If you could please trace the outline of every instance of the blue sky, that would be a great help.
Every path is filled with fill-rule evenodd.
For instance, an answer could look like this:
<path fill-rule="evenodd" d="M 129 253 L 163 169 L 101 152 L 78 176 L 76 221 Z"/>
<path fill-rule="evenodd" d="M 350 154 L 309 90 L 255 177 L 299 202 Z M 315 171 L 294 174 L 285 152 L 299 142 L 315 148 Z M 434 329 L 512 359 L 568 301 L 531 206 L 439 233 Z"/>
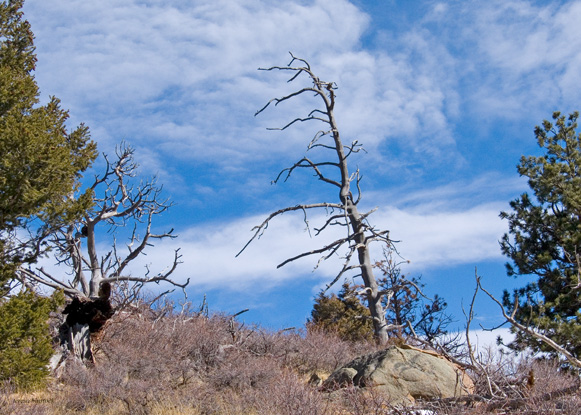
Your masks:
<path fill-rule="evenodd" d="M 143 261 L 163 265 L 172 259 L 172 248 L 181 247 L 184 261 L 175 274 L 176 279 L 192 278 L 188 297 L 196 303 L 207 293 L 210 310 L 232 312 L 250 308 L 244 319 L 274 328 L 301 326 L 309 315 L 315 293 L 335 276 L 341 260 L 330 260 L 313 272 L 316 258 L 308 258 L 277 270 L 275 266 L 286 258 L 332 241 L 333 232 L 310 239 L 300 216 L 284 215 L 239 258 L 234 257 L 252 234 L 250 230 L 271 211 L 286 206 L 335 196 L 305 173 L 284 184 L 270 185 L 278 172 L 302 157 L 317 125 L 303 125 L 284 132 L 268 131 L 312 110 L 311 102 L 288 103 L 254 117 L 254 112 L 272 98 L 290 91 L 284 74 L 257 71 L 258 67 L 287 64 L 290 52 L 309 61 L 320 78 L 338 83 L 336 115 L 345 141 L 359 140 L 369 152 L 352 161 L 362 170 L 363 207 L 379 207 L 370 222 L 390 231 L 403 257 L 410 261 L 403 272 L 422 277 L 428 292 L 441 294 L 462 326 L 461 304 L 467 306 L 473 291 L 475 266 L 492 292 L 525 284 L 506 277 L 498 242 L 507 227 L 497 215 L 528 186 L 514 168 L 522 154 L 538 154 L 533 129 L 556 110 L 566 113 L 579 108 L 581 63 L 581 1 L 550 1 L 496 0 L 485 1 L 305 0 L 199 0 L 193 1 L 137 0 L 88 2 L 83 0 L 26 0 L 24 11 L 36 36 L 38 62 L 36 76 L 44 100 L 55 94 L 70 111 L 71 125 L 86 122 L 101 151 L 110 153 L 123 139 L 134 147 L 145 178 L 155 173 L 176 206 L 159 219 L 160 230 L 173 226 L 181 237 L 152 249 Z M 494 326 L 499 320 L 497 310 L 482 297 L 477 310 L 481 324 Z M 323 217 L 314 215 L 310 220 L 314 224 Z"/>

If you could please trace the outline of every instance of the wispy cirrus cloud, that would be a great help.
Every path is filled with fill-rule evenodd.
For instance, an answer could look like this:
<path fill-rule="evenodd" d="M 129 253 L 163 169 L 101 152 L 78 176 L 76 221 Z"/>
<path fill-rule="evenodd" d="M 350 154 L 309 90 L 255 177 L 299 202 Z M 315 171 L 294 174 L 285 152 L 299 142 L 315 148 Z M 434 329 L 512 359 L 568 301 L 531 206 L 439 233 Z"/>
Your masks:
<path fill-rule="evenodd" d="M 392 162 L 438 164 L 445 154 L 460 167 L 463 157 L 455 124 L 462 114 L 513 118 L 526 109 L 533 117 L 546 116 L 546 106 L 562 98 L 571 105 L 579 100 L 578 77 L 581 61 L 577 20 L 581 11 L 580 2 L 554 3 L 544 6 L 521 0 L 455 4 L 439 3 L 405 31 L 391 34 L 373 49 L 366 49 L 360 42 L 371 18 L 347 1 L 286 2 L 283 6 L 273 1 L 203 1 L 190 4 L 127 1 L 121 6 L 113 2 L 86 3 L 81 1 L 28 2 L 25 10 L 37 35 L 39 62 L 37 77 L 44 93 L 60 96 L 72 111 L 73 120 L 85 121 L 93 128 L 94 136 L 106 147 L 123 138 L 143 147 L 155 148 L 160 156 L 192 161 L 210 161 L 225 167 L 247 163 L 249 159 L 279 159 L 292 150 L 299 150 L 298 131 L 266 152 L 260 151 L 271 144 L 271 136 L 263 131 L 265 126 L 280 126 L 299 112 L 274 113 L 256 120 L 251 115 L 269 99 L 285 92 L 280 78 L 257 73 L 257 66 L 286 63 L 288 49 L 310 60 L 323 77 L 336 81 L 340 87 L 337 111 L 345 136 L 357 138 L 371 150 L 385 147 L 385 143 L 396 142 L 404 151 Z"/>
<path fill-rule="evenodd" d="M 264 63 L 287 61 L 286 50 L 297 50 L 309 57 L 316 57 L 324 50 L 339 54 L 355 45 L 368 18 L 346 1 L 332 2 L 320 1 L 308 6 L 296 1 L 281 5 L 275 2 L 225 1 L 201 1 L 187 6 L 150 1 L 144 2 L 130 1 L 121 6 L 106 2 L 95 4 L 56 1 L 49 5 L 43 2 L 29 2 L 27 12 L 37 35 L 37 49 L 40 63 L 37 78 L 42 86 L 57 94 L 75 109 L 75 117 L 105 128 L 103 140 L 118 140 L 120 136 L 130 136 L 132 140 L 165 145 L 179 143 L 192 158 L 224 157 L 215 147 L 230 149 L 229 159 L 236 159 L 236 153 L 256 150 L 250 144 L 252 133 L 244 132 L 252 119 L 252 114 L 265 98 L 264 91 L 271 90 L 268 81 L 257 80 L 256 68 Z"/>
<path fill-rule="evenodd" d="M 372 149 L 387 138 L 427 137 L 427 132 L 439 131 L 440 145 L 453 143 L 444 108 L 447 95 L 438 80 L 433 80 L 431 65 L 418 65 L 403 54 L 392 56 L 370 53 L 361 48 L 361 37 L 370 18 L 347 1 L 317 1 L 308 5 L 298 1 L 285 3 L 238 1 L 197 2 L 193 5 L 165 4 L 151 0 L 144 2 L 128 1 L 121 6 L 110 3 L 88 4 L 84 2 L 28 2 L 26 11 L 37 34 L 39 62 L 37 78 L 44 92 L 58 94 L 72 111 L 73 119 L 87 122 L 105 148 L 123 137 L 139 146 L 154 147 L 165 156 L 194 161 L 209 160 L 222 166 L 241 165 L 250 159 L 270 159 L 283 156 L 292 148 L 297 148 L 300 130 L 266 153 L 260 151 L 272 141 L 263 127 L 281 125 L 296 115 L 289 106 L 289 112 L 271 114 L 269 119 L 253 119 L 252 114 L 269 99 L 285 92 L 280 78 L 256 72 L 257 66 L 276 65 L 288 63 L 287 49 L 309 59 L 320 74 L 337 82 L 341 89 L 338 110 L 346 134 L 357 137 Z M 429 52 L 430 46 L 410 41 L 410 48 L 423 55 Z M 411 144 L 426 149 L 434 148 L 434 142 L 416 140 Z M 428 62 L 441 59 L 427 57 L 418 61 Z"/>
<path fill-rule="evenodd" d="M 528 113 L 534 117 L 547 116 L 547 104 L 553 108 L 560 103 L 565 111 L 578 103 L 581 94 L 576 86 L 581 72 L 581 28 L 577 23 L 581 17 L 581 1 L 540 3 L 520 0 L 483 2 L 476 8 L 472 2 L 460 5 L 457 13 L 465 22 L 452 32 L 458 36 L 459 46 L 464 53 L 466 82 L 474 87 L 470 106 L 483 111 L 485 116 L 495 115 L 512 119 Z"/>
<path fill-rule="evenodd" d="M 216 222 L 187 228 L 182 230 L 178 239 L 167 242 L 143 259 L 148 262 L 161 264 L 169 249 L 181 247 L 184 263 L 175 274 L 182 280 L 192 277 L 192 285 L 213 289 L 225 286 L 243 291 L 276 286 L 290 279 L 297 280 L 311 275 L 320 257 L 315 255 L 296 261 L 277 270 L 277 265 L 297 254 L 319 248 L 343 236 L 344 231 L 341 227 L 332 228 L 316 237 L 310 236 L 302 214 L 286 214 L 274 219 L 262 237 L 251 244 L 240 256 L 235 257 L 252 235 L 251 229 L 268 215 L 264 214 L 241 218 L 225 222 Z M 470 209 L 455 209 L 454 203 L 432 205 L 428 201 L 412 209 L 402 209 L 392 206 L 383 206 L 369 218 L 379 229 L 390 229 L 390 238 L 400 241 L 396 245 L 402 257 L 410 261 L 408 269 L 419 272 L 458 265 L 501 259 L 498 241 L 507 230 L 506 224 L 497 215 L 508 206 L 506 202 L 476 204 Z M 324 262 L 314 271 L 316 276 L 325 282 L 330 282 L 341 267 L 344 258 L 339 255 Z M 324 222 L 324 215 L 320 212 L 309 215 L 308 219 L 311 229 Z M 381 245 L 376 245 L 373 251 L 374 259 L 382 258 Z"/>

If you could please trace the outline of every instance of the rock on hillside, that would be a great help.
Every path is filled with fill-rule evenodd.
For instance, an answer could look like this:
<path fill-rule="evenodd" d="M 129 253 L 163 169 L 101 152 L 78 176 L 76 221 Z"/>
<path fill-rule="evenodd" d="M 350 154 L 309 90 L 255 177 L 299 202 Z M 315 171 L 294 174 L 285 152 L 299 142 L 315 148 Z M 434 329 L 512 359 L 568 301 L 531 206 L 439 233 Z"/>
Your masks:
<path fill-rule="evenodd" d="M 409 404 L 414 403 L 416 399 L 450 398 L 472 393 L 474 388 L 472 381 L 461 368 L 435 353 L 406 346 L 399 347 L 393 346 L 384 350 L 359 357 L 332 373 L 330 377 L 323 383 L 322 388 L 331 391 L 350 385 L 361 387 L 371 387 L 387 395 L 392 404 Z"/>

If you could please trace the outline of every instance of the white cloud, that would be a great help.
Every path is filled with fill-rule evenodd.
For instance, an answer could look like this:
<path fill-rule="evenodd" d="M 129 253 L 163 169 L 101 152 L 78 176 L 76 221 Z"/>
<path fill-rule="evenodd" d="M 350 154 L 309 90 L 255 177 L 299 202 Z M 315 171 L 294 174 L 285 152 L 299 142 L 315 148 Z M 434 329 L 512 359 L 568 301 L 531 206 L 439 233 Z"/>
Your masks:
<path fill-rule="evenodd" d="M 360 39 L 370 19 L 347 1 L 285 2 L 239 0 L 203 1 L 186 6 L 151 0 L 143 2 L 127 1 L 120 5 L 114 2 L 55 1 L 50 3 L 32 0 L 26 3 L 25 11 L 37 36 L 38 67 L 37 78 L 43 92 L 58 95 L 71 110 L 74 122 L 86 121 L 104 149 L 123 138 L 138 146 L 152 146 L 166 156 L 197 160 L 207 160 L 224 165 L 239 165 L 249 159 L 281 157 L 297 146 L 304 148 L 302 130 L 295 131 L 267 153 L 260 151 L 272 142 L 272 135 L 264 131 L 265 126 L 278 126 L 303 113 L 306 107 L 289 106 L 254 121 L 252 114 L 268 100 L 285 92 L 282 77 L 255 71 L 258 66 L 288 63 L 288 49 L 310 60 L 317 71 L 340 84 L 338 113 L 346 135 L 358 138 L 371 149 L 387 138 L 409 140 L 418 150 L 437 153 L 453 144 L 445 112 L 451 95 L 441 77 L 434 78 L 434 63 L 443 64 L 442 54 L 432 55 L 433 45 L 426 44 L 420 36 L 409 37 L 408 50 L 421 56 L 412 63 L 406 54 L 391 56 L 361 50 Z"/>
<path fill-rule="evenodd" d="M 497 340 L 499 336 L 502 340 L 502 344 L 507 345 L 515 339 L 515 335 L 511 333 L 509 328 L 497 328 L 493 330 L 488 329 L 488 330 L 481 329 L 475 330 L 471 330 L 469 334 L 471 345 L 474 348 L 475 356 L 482 356 L 486 357 L 487 353 L 491 353 L 493 357 L 500 358 L 500 354 L 496 353 L 500 349 L 508 352 L 508 348 L 497 345 Z"/>
<path fill-rule="evenodd" d="M 344 136 L 359 140 L 369 150 L 373 150 L 386 139 L 404 141 L 418 153 L 440 154 L 455 144 L 447 118 L 448 105 L 455 106 L 450 102 L 456 99 L 451 90 L 453 83 L 436 75 L 435 60 L 439 59 L 439 65 L 444 66 L 449 57 L 440 55 L 434 56 L 420 36 L 410 35 L 406 41 L 412 51 L 422 56 L 424 62 L 418 65 L 407 56 L 399 54 L 394 56 L 381 52 L 376 53 L 360 52 L 329 57 L 323 61 L 325 67 L 334 68 L 333 80 L 339 85 L 336 115 Z"/>
<path fill-rule="evenodd" d="M 473 117 L 476 124 L 493 116 L 512 119 L 525 112 L 539 119 L 551 112 L 562 97 L 570 106 L 579 101 L 578 83 L 581 64 L 580 1 L 540 6 L 523 0 L 434 4 L 427 15 L 401 33 L 393 33 L 382 49 L 366 50 L 360 42 L 371 19 L 346 0 L 322 0 L 311 3 L 240 0 L 201 1 L 187 4 L 151 0 L 118 2 L 51 1 L 29 0 L 24 7 L 35 33 L 39 62 L 36 76 L 43 92 L 61 97 L 75 121 L 87 121 L 104 150 L 123 138 L 138 146 L 153 148 L 159 158 L 171 157 L 189 161 L 210 161 L 224 168 L 259 159 L 267 162 L 304 149 L 304 129 L 292 130 L 272 147 L 273 136 L 264 130 L 264 126 L 279 126 L 311 107 L 286 106 L 256 119 L 251 115 L 269 99 L 285 92 L 283 77 L 255 71 L 258 66 L 287 63 L 287 49 L 310 60 L 318 74 L 339 84 L 337 114 L 344 137 L 357 139 L 371 151 L 394 139 L 407 151 L 396 160 L 401 163 L 444 163 L 451 159 L 459 167 L 464 157 L 458 149 L 454 123 L 461 117 Z"/>
<path fill-rule="evenodd" d="M 461 13 L 464 23 L 456 34 L 460 37 L 462 46 L 467 53 L 465 76 L 473 79 L 474 92 L 472 105 L 480 110 L 511 119 L 528 112 L 537 118 L 539 113 L 546 118 L 546 107 L 562 102 L 566 106 L 577 105 L 581 96 L 577 87 L 581 70 L 581 27 L 577 24 L 581 18 L 581 2 L 577 1 L 539 5 L 532 2 L 519 0 L 507 1 L 482 2 L 475 8 L 473 2 L 463 5 Z"/>
<path fill-rule="evenodd" d="M 277 265 L 289 257 L 323 246 L 342 236 L 342 230 L 332 229 L 318 237 L 310 238 L 301 214 L 286 214 L 273 220 L 261 239 L 254 241 L 238 258 L 234 257 L 252 235 L 251 228 L 265 220 L 266 214 L 188 228 L 179 232 L 180 236 L 175 240 L 164 243 L 152 250 L 144 260 L 156 264 L 163 264 L 169 250 L 181 247 L 184 264 L 178 268 L 177 277 L 181 280 L 191 277 L 192 285 L 213 288 L 227 286 L 239 289 L 263 289 L 278 285 L 289 279 L 297 279 L 311 274 L 320 257 L 316 255 L 302 259 L 277 269 Z M 499 211 L 506 206 L 502 203 L 479 204 L 468 210 L 454 211 L 453 206 L 441 207 L 432 211 L 427 202 L 412 209 L 403 210 L 393 207 L 383 207 L 371 217 L 371 222 L 381 229 L 389 229 L 391 238 L 403 241 L 396 245 L 403 257 L 411 261 L 409 268 L 418 271 L 447 267 L 453 265 L 500 259 L 499 239 L 506 230 L 506 225 L 498 217 Z M 325 262 L 314 272 L 323 282 L 330 282 L 341 267 L 342 259 L 335 257 Z M 320 213 L 309 216 L 309 223 L 312 229 L 323 222 L 324 216 Z M 376 259 L 381 259 L 381 247 L 377 245 L 373 254 Z"/>
<path fill-rule="evenodd" d="M 343 259 L 336 257 L 324 262 L 314 271 L 319 256 L 315 255 L 295 261 L 277 270 L 277 265 L 292 256 L 321 247 L 343 235 L 338 228 L 332 229 L 318 237 L 309 237 L 302 215 L 283 215 L 274 220 L 261 238 L 253 242 L 239 257 L 235 257 L 252 235 L 251 228 L 265 220 L 266 214 L 192 227 L 178 231 L 178 239 L 158 241 L 128 267 L 127 273 L 137 276 L 144 275 L 146 265 L 151 267 L 151 275 L 165 271 L 172 263 L 174 250 L 179 248 L 183 261 L 172 277 L 180 283 L 190 278 L 190 286 L 197 290 L 226 289 L 240 293 L 265 292 L 290 280 L 306 280 L 320 288 L 332 280 L 341 267 Z M 371 218 L 378 228 L 390 229 L 392 238 L 401 238 L 398 248 L 402 255 L 412 263 L 405 268 L 417 272 L 428 271 L 453 265 L 471 263 L 500 257 L 497 240 L 505 229 L 498 219 L 498 207 L 494 205 L 481 205 L 467 211 L 455 212 L 451 210 L 429 213 L 421 205 L 414 211 L 403 211 L 396 208 L 383 209 Z M 64 270 L 53 266 L 52 261 L 47 259 L 40 264 L 55 275 L 63 275 Z M 102 256 L 110 249 L 106 238 L 110 238 L 110 234 L 105 234 L 97 246 Z M 319 214 L 308 217 L 311 229 L 323 221 L 324 217 Z M 376 260 L 381 258 L 381 246 L 376 246 L 373 255 Z M 313 277 L 321 283 L 313 282 Z"/>
<path fill-rule="evenodd" d="M 191 183 L 198 192 L 187 203 L 201 194 L 210 196 L 250 183 L 245 169 L 264 175 L 264 164 L 300 154 L 305 148 L 304 130 L 289 131 L 282 140 L 263 130 L 265 126 L 278 126 L 311 108 L 301 103 L 282 106 L 254 120 L 252 114 L 270 98 L 290 91 L 286 74 L 257 72 L 257 66 L 288 63 L 287 49 L 309 59 L 321 76 L 339 84 L 337 114 L 346 142 L 357 139 L 369 150 L 380 149 L 384 141 L 397 142 L 411 150 L 395 163 L 412 163 L 423 158 L 449 166 L 461 162 L 463 156 L 457 148 L 454 121 L 464 115 L 466 102 L 495 113 L 527 104 L 531 94 L 546 94 L 546 89 L 523 88 L 513 81 L 534 73 L 542 86 L 555 76 L 563 94 L 579 94 L 565 89 L 576 82 L 581 57 L 577 25 L 571 24 L 581 10 L 579 1 L 552 11 L 522 1 L 478 3 L 455 7 L 445 3 L 436 4 L 427 18 L 391 38 L 397 43 L 373 50 L 362 48 L 361 37 L 371 19 L 346 0 L 321 0 L 310 3 L 242 0 L 199 1 L 186 5 L 156 0 L 115 2 L 55 1 L 28 0 L 24 9 L 37 36 L 39 63 L 36 76 L 43 92 L 59 95 L 75 120 L 87 121 L 100 145 L 110 145 L 124 138 L 139 149 L 141 164 L 177 189 L 196 179 L 168 165 L 169 158 L 207 163 L 217 176 L 231 174 L 232 187 L 217 190 L 214 181 Z M 473 204 L 455 196 L 451 201 L 425 191 L 405 195 L 401 204 L 383 203 L 374 220 L 402 242 L 399 250 L 419 269 L 500 257 L 497 241 L 505 230 L 497 215 L 506 205 L 479 199 Z M 299 219 L 282 218 L 239 259 L 232 258 L 251 234 L 247 231 L 262 219 L 260 215 L 232 221 L 182 229 L 182 238 L 162 247 L 182 246 L 186 263 L 179 271 L 180 278 L 191 276 L 204 284 L 237 283 L 268 280 L 277 281 L 310 271 L 315 261 L 306 260 L 277 272 L 277 263 L 320 242 L 306 237 Z M 460 90 L 474 73 L 479 86 L 460 99 Z M 325 264 L 320 271 L 328 278 L 337 267 Z M 452 184 L 434 190 L 453 194 Z M 163 260 L 151 252 L 147 261 Z M 381 157 L 377 151 L 370 158 L 377 162 Z M 441 23 L 442 32 L 432 28 Z"/>
<path fill-rule="evenodd" d="M 339 235 L 332 232 L 310 239 L 299 215 L 278 217 L 260 241 L 256 241 L 238 258 L 234 257 L 272 206 L 284 206 L 321 196 L 322 191 L 299 179 L 272 193 L 264 188 L 274 174 L 300 158 L 318 126 L 302 125 L 281 133 L 265 131 L 265 127 L 277 127 L 312 110 L 309 100 L 286 103 L 255 118 L 254 113 L 270 99 L 294 90 L 298 84 L 286 84 L 288 73 L 258 72 L 257 67 L 289 63 L 288 50 L 309 60 L 318 75 L 338 84 L 336 114 L 345 143 L 358 139 L 370 153 L 364 158 L 355 157 L 365 176 L 364 201 L 380 207 L 370 220 L 390 232 L 414 273 L 501 258 L 498 241 L 507 228 L 497 215 L 524 185 L 523 179 L 506 180 L 521 152 L 523 125 L 529 128 L 556 109 L 566 110 L 580 101 L 581 45 L 581 0 L 547 3 L 519 0 L 447 2 L 426 1 L 413 9 L 429 11 L 404 26 L 380 28 L 381 34 L 370 32 L 372 19 L 347 0 L 199 0 L 192 2 L 137 0 L 88 2 L 83 0 L 27 0 L 24 7 L 25 17 L 31 21 L 39 60 L 35 75 L 44 97 L 55 94 L 70 111 L 73 123 L 87 122 L 101 150 L 111 153 L 113 145 L 124 139 L 137 148 L 136 157 L 145 175 L 156 174 L 178 206 L 162 219 L 175 225 L 179 238 L 156 245 L 131 270 L 139 276 L 147 263 L 160 270 L 172 261 L 172 249 L 181 247 L 184 261 L 175 274 L 182 281 L 191 276 L 194 287 L 220 288 L 226 286 L 245 292 L 269 289 L 293 279 L 312 278 L 327 283 L 342 265 L 336 257 L 311 274 L 317 258 L 306 258 L 276 270 L 277 265 L 290 256 L 321 246 Z M 492 173 L 507 166 L 496 162 L 509 154 L 516 153 L 510 172 Z M 313 226 L 322 217 L 310 217 Z"/>
<path fill-rule="evenodd" d="M 581 39 L 581 28 L 576 23 L 581 17 L 581 2 L 575 1 L 566 3 L 559 7 L 554 4 L 543 6 L 535 6 L 528 2 L 520 1 L 511 1 L 492 2 L 489 6 L 479 11 L 476 21 L 478 33 L 488 35 L 480 37 L 479 45 L 495 65 L 516 74 L 525 74 L 547 65 L 559 67 L 566 67 L 580 55 Z"/>
<path fill-rule="evenodd" d="M 436 211 L 429 213 L 411 210 L 390 209 L 375 218 L 380 223 L 385 223 L 387 229 L 391 230 L 390 234 L 393 239 L 403 241 L 397 245 L 404 258 L 411 260 L 411 266 L 417 270 L 426 270 L 432 267 L 442 267 L 488 260 L 500 259 L 501 255 L 498 243 L 499 239 L 507 230 L 506 224 L 499 219 L 498 215 L 505 203 L 479 205 L 467 210 L 459 211 Z"/>
<path fill-rule="evenodd" d="M 101 109 L 113 114 L 125 105 L 133 105 L 131 111 L 150 105 L 152 100 L 163 99 L 172 88 L 180 89 L 186 102 L 195 102 L 196 97 L 188 94 L 201 93 L 212 102 L 218 88 L 224 88 L 219 94 L 225 102 L 229 94 L 225 96 L 221 93 L 236 88 L 234 83 L 255 70 L 261 63 L 275 61 L 274 57 L 285 58 L 286 50 L 300 50 L 313 57 L 322 50 L 344 51 L 354 46 L 368 18 L 346 2 L 318 2 L 308 7 L 297 2 L 280 5 L 275 1 L 199 1 L 186 7 L 151 1 L 142 2 L 128 1 L 121 6 L 113 2 L 88 3 L 81 1 L 27 2 L 26 12 L 37 35 L 37 50 L 39 57 L 38 78 L 78 105 L 103 105 Z"/>

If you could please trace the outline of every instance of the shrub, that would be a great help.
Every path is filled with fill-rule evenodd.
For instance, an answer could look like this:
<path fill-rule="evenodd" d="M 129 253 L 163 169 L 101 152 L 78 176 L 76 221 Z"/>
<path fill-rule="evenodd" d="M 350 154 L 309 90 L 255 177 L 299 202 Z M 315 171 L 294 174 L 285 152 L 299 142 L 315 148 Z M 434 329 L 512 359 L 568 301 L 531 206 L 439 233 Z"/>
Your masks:
<path fill-rule="evenodd" d="M 310 414 L 326 415 L 351 414 L 417 414 L 413 408 L 393 408 L 388 398 L 371 388 L 352 388 L 327 394 L 307 382 L 313 371 L 328 373 L 358 356 L 378 349 L 374 343 L 346 341 L 322 331 L 291 331 L 277 332 L 238 323 L 230 316 L 162 313 L 149 309 L 135 309 L 133 313 L 121 312 L 113 317 L 94 340 L 96 363 L 88 368 L 73 360 L 67 361 L 62 377 L 51 392 L 50 414 L 92 415 L 98 413 L 106 415 L 135 414 L 167 415 Z M 430 409 L 437 413 L 473 415 L 495 413 L 501 408 L 510 409 L 510 414 L 556 413 L 574 413 L 581 405 L 575 388 L 577 379 L 548 362 L 517 360 L 513 355 L 491 356 L 482 360 L 487 372 L 472 373 L 477 388 L 476 393 L 485 400 L 417 402 L 415 409 Z M 21 415 L 42 412 L 43 406 L 37 403 L 23 404 L 9 398 L 6 402 L 10 414 Z M 527 379 L 533 368 L 535 381 L 531 387 Z M 491 382 L 494 386 L 490 396 L 488 386 Z M 0 401 L 0 415 L 4 405 Z"/>
<path fill-rule="evenodd" d="M 44 385 L 48 371 L 47 366 L 53 351 L 48 323 L 49 314 L 65 301 L 62 292 L 57 292 L 50 297 L 41 297 L 28 290 L 20 292 L 17 296 L 2 299 L 0 305 L 0 380 L 10 382 L 20 389 L 31 389 Z"/>
<path fill-rule="evenodd" d="M 309 330 L 322 330 L 328 333 L 335 334 L 342 339 L 352 341 L 370 341 L 373 337 L 373 326 L 369 310 L 361 302 L 355 293 L 356 287 L 352 286 L 346 281 L 342 287 L 338 295 L 332 294 L 328 296 L 322 291 L 315 300 L 310 320 L 307 325 Z"/>

